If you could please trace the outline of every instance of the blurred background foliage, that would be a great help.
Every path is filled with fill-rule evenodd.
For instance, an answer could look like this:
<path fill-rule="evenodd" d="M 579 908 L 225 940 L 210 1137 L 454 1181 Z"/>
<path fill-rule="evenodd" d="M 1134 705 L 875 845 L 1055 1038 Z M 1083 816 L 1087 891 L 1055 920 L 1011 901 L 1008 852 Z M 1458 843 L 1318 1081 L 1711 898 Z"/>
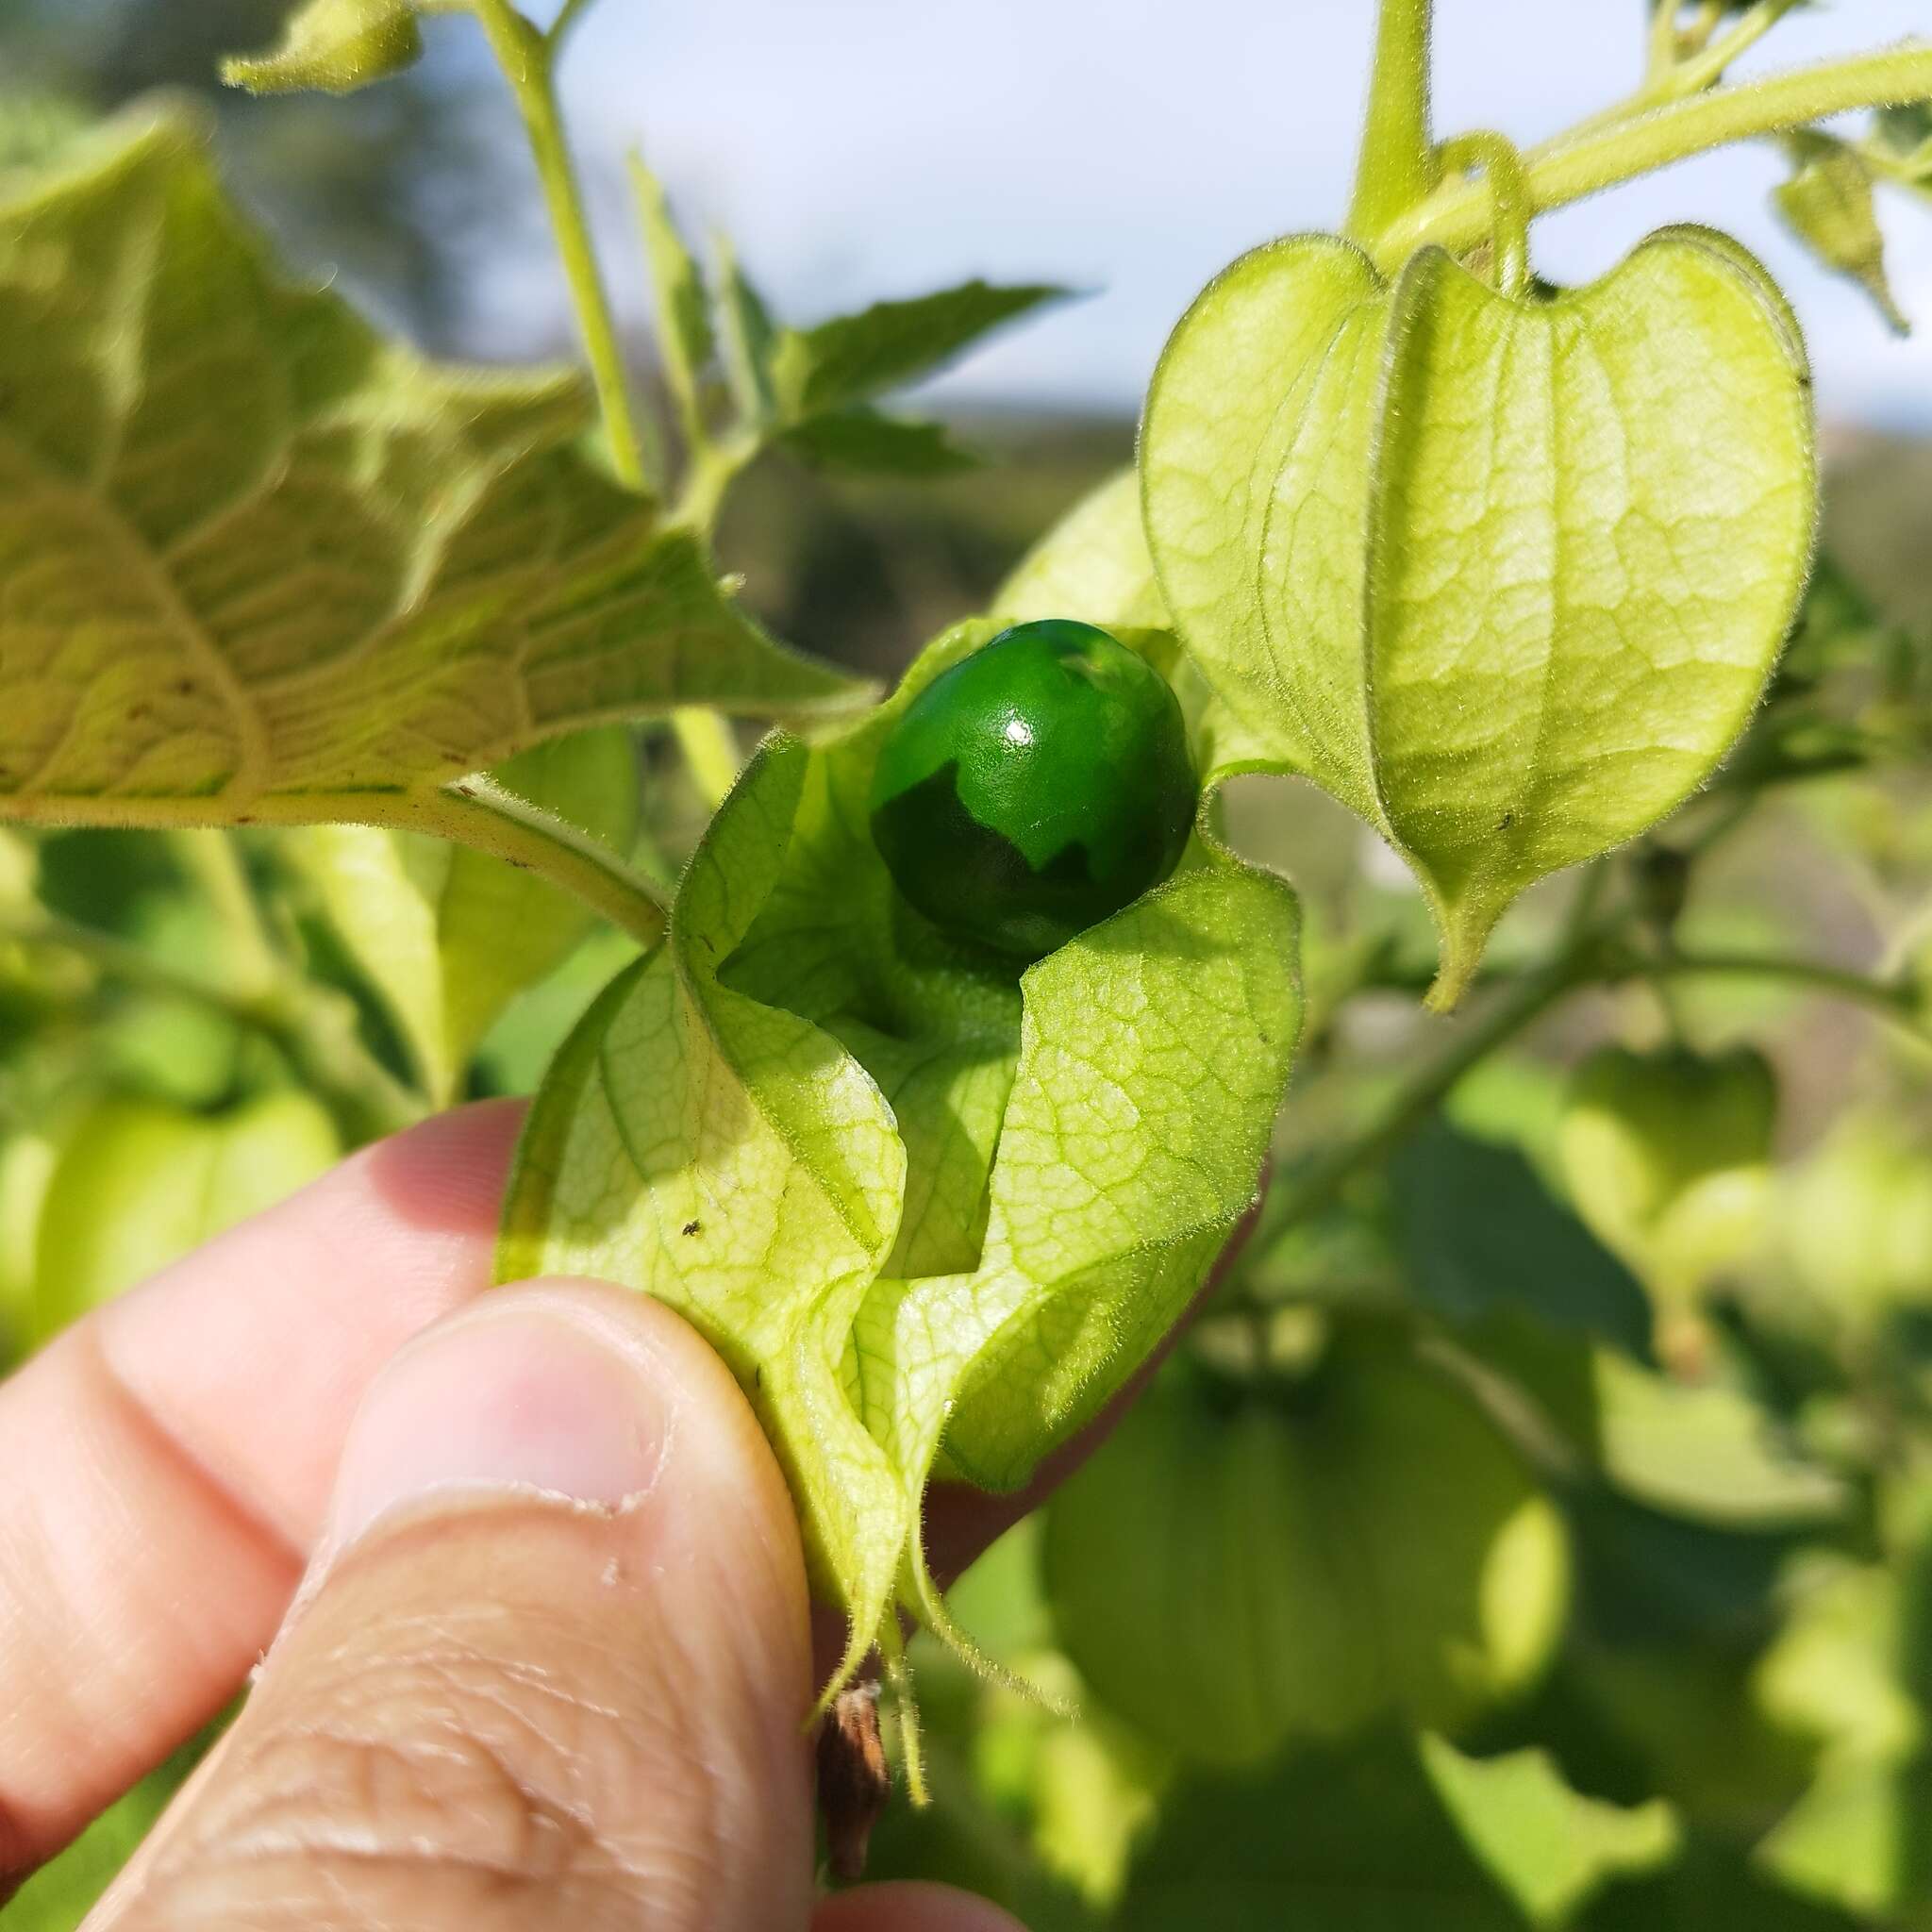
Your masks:
<path fill-rule="evenodd" d="M 1805 629 L 1733 772 L 1766 789 L 1724 784 L 1619 867 L 1685 957 L 1791 956 L 1847 973 L 1920 973 L 1925 1002 L 1876 1014 L 1816 980 L 1699 974 L 1574 995 L 1455 1086 L 1443 1106 L 1291 1227 L 1263 1224 L 1149 1396 L 1091 1465 L 959 1583 L 959 1617 L 991 1654 L 1082 1709 L 1071 1725 L 918 1643 L 934 1806 L 891 1810 L 874 1841 L 873 1874 L 952 1878 L 1005 1902 L 1039 1932 L 1085 1926 L 1634 1932 L 1932 1927 L 1932 831 L 1931 447 L 1867 435 L 1833 445 L 1825 555 Z M 538 903 L 513 914 L 545 937 L 534 987 L 479 1011 L 429 1010 L 382 965 L 387 939 L 327 900 L 299 835 L 0 834 L 0 1312 L 7 1361 L 368 1139 L 409 1079 L 452 1095 L 530 1091 L 561 1035 L 631 949 Z M 1132 452 L 1130 422 L 991 414 L 958 425 L 988 466 L 929 484 L 840 482 L 774 458 L 734 497 L 720 541 L 759 615 L 796 643 L 887 677 L 943 623 L 978 608 L 1031 540 Z M 499 111 L 472 75 L 438 61 L 348 102 L 218 103 L 237 177 L 301 259 L 337 261 L 375 305 L 434 343 L 455 332 L 461 264 L 499 191 Z M 1291 874 L 1307 902 L 1309 1028 L 1277 1146 L 1277 1201 L 1449 1035 L 1415 1000 L 1430 963 L 1425 917 L 1399 868 L 1355 822 L 1305 786 L 1243 779 L 1226 801 L 1235 842 Z M 204 90 L 217 52 L 271 39 L 278 0 L 0 0 L 0 155 L 25 155 L 70 124 L 156 84 Z M 608 779 L 576 814 L 670 877 L 705 815 L 665 738 L 573 753 L 558 784 L 601 759 Z M 191 1750 L 113 1813 L 6 1908 L 8 1927 L 72 1927 L 183 1774 Z M 1532 956 L 1572 913 L 1573 881 L 1526 901 L 1498 940 L 1499 966 Z M 380 1076 L 347 1092 L 312 1080 L 332 1029 L 356 1038 Z M 321 998 L 291 1007 L 267 960 L 293 957 Z M 471 882 L 500 932 L 503 880 Z"/>

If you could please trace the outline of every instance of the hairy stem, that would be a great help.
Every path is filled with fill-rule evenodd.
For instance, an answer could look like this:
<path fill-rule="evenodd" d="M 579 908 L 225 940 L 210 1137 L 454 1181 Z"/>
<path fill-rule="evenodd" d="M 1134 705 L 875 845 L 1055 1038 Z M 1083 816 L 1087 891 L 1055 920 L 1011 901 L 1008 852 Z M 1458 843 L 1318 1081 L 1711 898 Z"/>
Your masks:
<path fill-rule="evenodd" d="M 575 26 L 579 25 L 594 0 L 565 0 L 544 37 L 553 53 L 559 49 Z"/>
<path fill-rule="evenodd" d="M 1468 1072 L 1524 1031 L 1568 994 L 1592 978 L 1589 933 L 1574 938 L 1551 961 L 1510 984 L 1487 1009 L 1460 1023 L 1445 1048 L 1391 1093 L 1355 1133 L 1330 1146 L 1298 1172 L 1275 1182 L 1263 1213 L 1263 1234 L 1277 1233 L 1326 1208 L 1348 1180 L 1399 1144 L 1432 1112 Z"/>
<path fill-rule="evenodd" d="M 282 970 L 282 958 L 270 939 L 241 858 L 228 832 L 213 828 L 176 829 L 168 835 L 172 850 L 222 924 L 225 940 L 225 956 L 235 980 L 256 989 L 273 984 Z"/>
<path fill-rule="evenodd" d="M 1652 0 L 1652 16 L 1648 41 L 1645 75 L 1645 91 L 1661 82 L 1678 63 L 1678 0 Z"/>
<path fill-rule="evenodd" d="M 624 483 L 642 493 L 657 493 L 662 483 L 662 455 L 647 420 L 635 407 L 625 368 L 620 341 L 590 232 L 578 178 L 563 130 L 554 81 L 554 58 L 559 33 L 581 9 L 571 6 L 547 38 L 506 0 L 470 0 L 517 104 L 538 172 L 599 401 L 614 467 Z"/>
<path fill-rule="evenodd" d="M 665 482 L 665 455 L 650 419 L 636 408 L 625 372 L 620 340 L 591 237 L 577 175 L 563 133 L 554 78 L 556 52 L 589 0 L 570 0 L 546 37 L 506 0 L 470 0 L 519 107 L 546 198 L 555 236 L 596 389 L 614 467 L 622 481 L 641 493 L 659 494 Z M 673 713 L 673 726 L 701 791 L 714 806 L 729 791 L 730 778 L 718 785 L 727 759 L 733 779 L 739 765 L 725 721 L 705 708 L 681 708 Z"/>
<path fill-rule="evenodd" d="M 531 872 L 563 889 L 647 946 L 659 942 L 667 925 L 667 910 L 658 888 L 599 841 L 550 813 L 521 799 L 487 776 L 478 774 L 434 791 L 370 801 L 368 807 L 383 815 L 377 822 L 449 839 Z"/>
<path fill-rule="evenodd" d="M 708 807 L 714 810 L 729 793 L 742 766 L 740 747 L 727 720 L 715 711 L 698 708 L 681 708 L 672 713 L 672 725 L 692 780 Z"/>
<path fill-rule="evenodd" d="M 1436 169 L 1429 128 L 1431 0 L 1381 0 L 1373 77 L 1354 194 L 1346 225 L 1347 232 L 1360 240 L 1374 237 L 1424 199 L 1435 184 Z"/>
<path fill-rule="evenodd" d="M 1609 977 L 1641 977 L 1664 982 L 1686 977 L 1751 977 L 1862 1007 L 1924 1038 L 1927 1030 L 1917 1010 L 1917 991 L 1907 985 L 1805 960 L 1742 954 L 1674 952 L 1659 958 L 1634 960 Z"/>
<path fill-rule="evenodd" d="M 126 800 L 107 796 L 74 802 L 72 809 L 42 809 L 23 816 L 30 823 L 46 825 L 75 824 L 151 830 L 244 824 L 284 826 L 346 823 L 419 832 L 450 840 L 529 871 L 579 900 L 647 945 L 663 936 L 667 916 L 663 890 L 587 834 L 514 795 L 486 776 L 475 775 L 430 791 L 368 791 L 275 793 L 253 799 L 241 818 L 210 800 L 155 798 Z"/>
<path fill-rule="evenodd" d="M 1544 143 L 1525 156 L 1526 181 L 1534 211 L 1545 212 L 1728 143 L 1781 133 L 1847 110 L 1904 105 L 1932 97 L 1932 44 L 1920 41 L 1874 54 L 1813 66 L 1705 93 Z M 1381 228 L 1371 249 L 1379 265 L 1391 273 L 1421 246 L 1434 244 L 1458 254 L 1479 243 L 1487 232 L 1490 198 L 1484 183 L 1452 182 Z"/>
<path fill-rule="evenodd" d="M 1491 198 L 1491 237 L 1493 286 L 1507 297 L 1519 298 L 1526 292 L 1530 278 L 1529 234 L 1531 209 L 1520 152 L 1505 136 L 1494 132 L 1477 130 L 1445 142 L 1440 152 L 1443 167 L 1464 174 L 1478 167 Z"/>

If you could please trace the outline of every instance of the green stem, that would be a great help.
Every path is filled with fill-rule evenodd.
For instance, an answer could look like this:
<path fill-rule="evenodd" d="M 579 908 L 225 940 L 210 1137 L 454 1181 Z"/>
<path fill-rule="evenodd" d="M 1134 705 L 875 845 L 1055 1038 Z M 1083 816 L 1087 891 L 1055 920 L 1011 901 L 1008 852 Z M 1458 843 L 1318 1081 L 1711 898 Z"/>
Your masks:
<path fill-rule="evenodd" d="M 250 989 L 271 986 L 282 973 L 282 958 L 268 936 L 255 894 L 229 833 L 207 827 L 175 830 L 168 835 L 172 849 L 220 921 L 225 934 L 224 959 L 232 979 Z"/>
<path fill-rule="evenodd" d="M 236 1024 L 261 1034 L 283 1054 L 299 1078 L 330 1107 L 353 1142 L 379 1138 L 424 1118 L 427 1107 L 389 1074 L 358 1039 L 354 1012 L 346 999 L 313 986 L 278 965 L 274 982 L 247 990 L 177 967 L 115 936 L 43 911 L 25 913 L 0 912 L 0 936 L 23 942 L 53 946 L 85 958 L 108 976 L 148 992 L 192 1001 L 219 1012 Z"/>
<path fill-rule="evenodd" d="M 565 0 L 544 37 L 553 55 L 559 49 L 595 0 Z"/>
<path fill-rule="evenodd" d="M 576 174 L 564 138 L 555 88 L 554 62 L 561 40 L 588 0 L 572 0 L 545 37 L 507 0 L 470 0 L 519 107 L 543 189 L 588 359 L 591 366 L 614 467 L 621 480 L 641 493 L 658 494 L 665 482 L 665 456 L 648 418 L 635 408 L 627 380 L 617 330 L 591 242 Z M 727 724 L 704 708 L 681 708 L 673 713 L 673 726 L 701 791 L 714 807 L 728 791 L 740 766 Z M 619 922 L 635 932 L 639 928 L 628 919 Z"/>
<path fill-rule="evenodd" d="M 658 943 L 665 931 L 668 911 L 658 888 L 601 842 L 548 812 L 519 798 L 483 774 L 461 779 L 434 792 L 376 798 L 368 802 L 381 816 L 376 822 L 455 841 L 537 874 L 566 891 L 648 947 Z"/>
<path fill-rule="evenodd" d="M 1457 1024 L 1446 1048 L 1384 1099 L 1362 1127 L 1274 1186 L 1264 1213 L 1261 1239 L 1298 1224 L 1326 1207 L 1357 1171 L 1374 1162 L 1407 1138 L 1473 1068 L 1528 1027 L 1573 991 L 1592 979 L 1592 934 L 1578 935 L 1549 963 L 1516 981 L 1485 1010 Z"/>
<path fill-rule="evenodd" d="M 1521 154 L 1512 142 L 1499 133 L 1478 130 L 1446 142 L 1439 152 L 1443 167 L 1462 174 L 1480 167 L 1484 185 L 1491 197 L 1491 234 L 1493 285 L 1501 294 L 1516 300 L 1526 293 L 1530 281 L 1529 231 L 1531 209 Z"/>
<path fill-rule="evenodd" d="M 634 408 L 618 334 L 591 237 L 579 182 L 564 134 L 555 88 L 554 59 L 559 36 L 547 37 L 506 0 L 469 0 L 519 108 L 541 186 L 601 408 L 613 465 L 622 481 L 641 493 L 657 493 L 662 483 L 662 455 L 646 419 Z M 563 26 L 579 9 L 571 7 L 558 25 Z"/>
<path fill-rule="evenodd" d="M 1818 65 L 1708 92 L 1541 145 L 1524 157 L 1527 186 L 1534 212 L 1543 213 L 1724 144 L 1783 132 L 1847 110 L 1904 105 L 1932 97 L 1932 44 L 1920 41 L 1882 52 Z M 1383 225 L 1371 248 L 1384 271 L 1392 272 L 1421 246 L 1436 245 L 1458 254 L 1481 242 L 1487 230 L 1489 193 L 1482 183 L 1456 182 L 1441 187 L 1424 203 Z"/>
<path fill-rule="evenodd" d="M 1654 92 L 1654 101 L 1686 98 L 1715 86 L 1731 67 L 1795 8 L 1801 0 L 1761 0 L 1730 29 L 1690 58 L 1675 64 Z"/>
<path fill-rule="evenodd" d="M 680 708 L 672 713 L 672 726 L 693 783 L 708 807 L 714 809 L 727 797 L 741 769 L 741 749 L 726 719 L 715 711 L 700 708 Z"/>
<path fill-rule="evenodd" d="M 1652 0 L 1652 16 L 1645 72 L 1645 92 L 1657 86 L 1677 66 L 1679 0 Z"/>
<path fill-rule="evenodd" d="M 320 791 L 265 795 L 250 801 L 242 824 L 288 826 L 325 824 L 366 824 L 449 839 L 530 872 L 577 898 L 645 944 L 656 944 L 664 934 L 667 913 L 663 890 L 588 835 L 508 792 L 487 777 L 478 774 L 431 791 Z M 35 811 L 27 822 L 42 824 L 82 824 L 146 830 L 231 824 L 238 821 L 208 800 L 158 798 L 126 799 L 106 795 L 74 802 L 73 808 Z"/>
<path fill-rule="evenodd" d="M 1429 125 L 1431 0 L 1382 0 L 1372 83 L 1355 189 L 1346 225 L 1347 233 L 1364 241 L 1380 234 L 1428 195 L 1437 178 Z"/>
<path fill-rule="evenodd" d="M 1925 1029 L 1918 1015 L 1916 989 L 1900 983 L 1874 979 L 1857 973 L 1804 960 L 1741 954 L 1674 953 L 1658 958 L 1632 958 L 1604 973 L 1609 981 L 1639 976 L 1662 982 L 1684 977 L 1752 977 L 1863 1007 L 1924 1038 Z"/>
<path fill-rule="evenodd" d="M 705 446 L 692 463 L 673 513 L 674 520 L 699 532 L 708 540 L 715 529 L 727 492 L 739 475 L 758 455 L 763 444 L 756 433 L 742 433 Z"/>

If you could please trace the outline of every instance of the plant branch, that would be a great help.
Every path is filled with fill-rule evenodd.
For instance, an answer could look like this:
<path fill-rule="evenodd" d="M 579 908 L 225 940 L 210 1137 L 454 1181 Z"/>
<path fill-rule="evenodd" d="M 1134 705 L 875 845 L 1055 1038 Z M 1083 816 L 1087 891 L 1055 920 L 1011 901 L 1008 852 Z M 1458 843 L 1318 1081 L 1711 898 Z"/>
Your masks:
<path fill-rule="evenodd" d="M 173 852 L 217 916 L 225 933 L 225 957 L 237 980 L 252 989 L 271 986 L 282 972 L 282 958 L 270 939 L 245 871 L 229 833 L 212 828 L 179 829 L 168 835 Z"/>
<path fill-rule="evenodd" d="M 1544 143 L 1525 156 L 1526 180 L 1534 212 L 1543 213 L 1725 144 L 1784 132 L 1847 110 L 1904 105 L 1932 97 L 1932 44 L 1921 40 L 1877 53 L 1808 67 L 1700 94 Z M 1383 225 L 1371 249 L 1380 266 L 1391 273 L 1420 247 L 1434 244 L 1458 254 L 1481 242 L 1488 229 L 1489 194 L 1484 183 L 1447 183 L 1421 205 Z"/>
<path fill-rule="evenodd" d="M 1647 47 L 1644 88 L 1646 92 L 1663 80 L 1678 65 L 1679 42 L 1677 23 L 1679 12 L 1678 0 L 1651 0 L 1652 17 Z"/>
<path fill-rule="evenodd" d="M 554 57 L 595 0 L 566 0 L 544 35 L 547 44 Z"/>
<path fill-rule="evenodd" d="M 651 495 L 662 488 L 663 458 L 647 418 L 636 408 L 629 387 L 617 329 L 591 237 L 578 178 L 563 130 L 555 87 L 554 61 L 562 30 L 581 12 L 581 3 L 568 6 L 547 38 L 507 0 L 469 0 L 520 111 L 542 189 L 599 401 L 614 468 L 627 487 Z"/>
<path fill-rule="evenodd" d="M 1381 0 L 1374 62 L 1354 194 L 1345 230 L 1360 240 L 1374 237 L 1422 201 L 1435 185 L 1437 171 L 1429 127 L 1431 0 Z"/>
<path fill-rule="evenodd" d="M 344 997 L 318 988 L 278 964 L 272 983 L 251 987 L 234 985 L 178 967 L 121 938 L 37 908 L 29 912 L 0 911 L 0 936 L 21 942 L 52 946 L 84 958 L 107 976 L 139 990 L 200 1004 L 261 1035 L 281 1051 L 297 1076 L 329 1106 L 352 1141 L 360 1142 L 396 1131 L 425 1117 L 427 1105 L 391 1075 L 358 1040 L 353 1008 Z"/>
<path fill-rule="evenodd" d="M 646 946 L 658 944 L 666 929 L 667 908 L 658 886 L 598 841 L 554 815 L 521 799 L 486 775 L 475 774 L 431 792 L 373 797 L 359 814 L 364 820 L 448 839 L 535 874 L 575 896 Z"/>
<path fill-rule="evenodd" d="M 1608 982 L 1639 976 L 1656 980 L 1712 976 L 1752 977 L 1781 984 L 1795 991 L 1809 992 L 1862 1007 L 1924 1038 L 1927 1030 L 1919 1014 L 1916 989 L 1903 982 L 1872 978 L 1855 972 L 1800 959 L 1745 954 L 1673 952 L 1659 958 L 1636 958 L 1609 970 L 1603 975 Z"/>
<path fill-rule="evenodd" d="M 591 837 L 478 774 L 429 791 L 373 791 L 272 793 L 254 798 L 240 815 L 208 799 L 94 797 L 19 815 L 24 822 L 46 825 L 73 824 L 150 830 L 243 824 L 286 826 L 324 824 L 351 824 L 418 832 L 451 840 L 533 873 L 584 903 L 644 944 L 656 944 L 664 934 L 667 913 L 663 889 Z"/>
<path fill-rule="evenodd" d="M 1721 80 L 1732 65 L 1762 39 L 1800 4 L 1800 0 L 1761 0 L 1726 33 L 1713 41 L 1690 58 L 1675 63 L 1647 93 L 1642 105 L 1687 97 L 1709 89 Z"/>
<path fill-rule="evenodd" d="M 1595 928 L 1587 926 L 1569 941 L 1552 960 L 1510 984 L 1487 1009 L 1457 1024 L 1454 1035 L 1439 1054 L 1384 1099 L 1361 1128 L 1327 1148 L 1298 1172 L 1277 1181 L 1270 1192 L 1257 1241 L 1302 1222 L 1327 1206 L 1350 1178 L 1404 1141 L 1470 1071 L 1503 1044 L 1522 1033 L 1568 994 L 1594 978 Z"/>

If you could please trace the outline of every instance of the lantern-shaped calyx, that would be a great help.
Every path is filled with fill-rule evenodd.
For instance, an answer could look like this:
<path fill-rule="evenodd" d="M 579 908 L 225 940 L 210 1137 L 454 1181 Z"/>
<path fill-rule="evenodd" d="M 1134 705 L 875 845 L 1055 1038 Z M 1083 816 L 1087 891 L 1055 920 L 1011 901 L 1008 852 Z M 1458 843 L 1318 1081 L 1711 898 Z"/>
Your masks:
<path fill-rule="evenodd" d="M 1250 253 L 1210 284 L 1174 333 L 1149 392 L 1141 456 L 1146 526 L 1159 579 L 1183 641 L 1268 759 L 1311 777 L 1366 819 L 1405 857 L 1429 897 L 1442 940 L 1435 1005 L 1450 1005 L 1473 974 L 1496 918 L 1535 878 L 1607 851 L 1673 810 L 1711 774 L 1757 705 L 1800 599 L 1812 546 L 1817 483 L 1807 368 L 1795 321 L 1770 277 L 1738 244 L 1708 231 L 1680 228 L 1654 235 L 1600 283 L 1558 293 L 1529 286 L 1521 247 L 1493 250 L 1499 288 L 1433 247 L 1415 254 L 1391 282 L 1351 242 L 1325 236 L 1290 238 Z"/>

